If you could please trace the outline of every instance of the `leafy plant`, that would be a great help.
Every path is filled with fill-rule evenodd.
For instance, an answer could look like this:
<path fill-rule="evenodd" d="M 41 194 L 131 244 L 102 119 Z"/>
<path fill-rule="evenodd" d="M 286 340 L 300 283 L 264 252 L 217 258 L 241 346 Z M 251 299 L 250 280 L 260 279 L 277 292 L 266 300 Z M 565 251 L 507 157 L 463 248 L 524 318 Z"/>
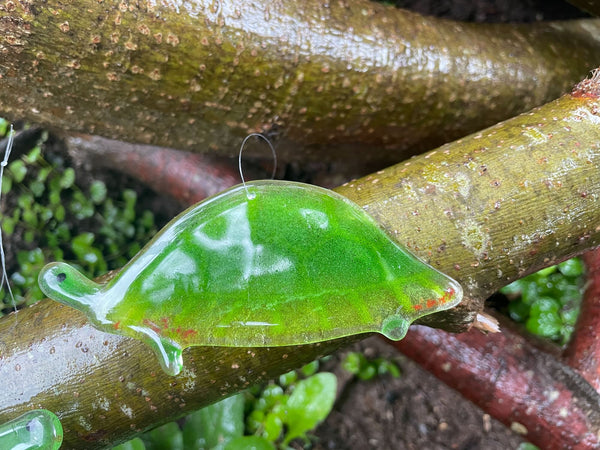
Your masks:
<path fill-rule="evenodd" d="M 342 367 L 362 380 L 371 380 L 377 375 L 383 375 L 388 373 L 394 377 L 400 377 L 400 370 L 396 364 L 384 358 L 376 358 L 372 360 L 367 359 L 362 353 L 354 352 L 349 352 L 342 363 Z"/>
<path fill-rule="evenodd" d="M 154 216 L 151 211 L 142 211 L 137 204 L 137 195 L 135 191 L 127 189 L 121 193 L 115 192 L 110 195 L 104 181 L 94 180 L 85 189 L 78 185 L 75 170 L 65 166 L 64 161 L 57 156 L 48 162 L 42 155 L 42 142 L 21 157 L 9 163 L 2 182 L 2 193 L 5 199 L 1 225 L 6 242 L 10 240 L 13 248 L 19 248 L 16 252 L 16 263 L 12 267 L 10 280 L 15 298 L 16 306 L 4 290 L 0 289 L 0 299 L 3 303 L 0 314 L 8 312 L 15 307 L 32 303 L 44 297 L 37 284 L 37 277 L 41 269 L 48 261 L 71 259 L 87 276 L 94 277 L 125 264 L 156 231 Z M 6 134 L 7 126 L 5 121 L 0 120 L 0 134 Z"/>
<path fill-rule="evenodd" d="M 584 266 L 580 258 L 574 258 L 554 266 L 547 268 L 516 281 L 501 289 L 501 293 L 505 294 L 509 299 L 508 312 L 513 320 L 523 323 L 530 332 L 540 336 L 549 338 L 563 344 L 568 342 L 578 316 L 584 282 Z"/>
<path fill-rule="evenodd" d="M 150 449 L 154 450 L 199 449 L 224 450 L 240 450 L 252 448 L 259 450 L 287 449 L 290 442 L 297 438 L 308 440 L 307 434 L 326 418 L 333 406 L 336 394 L 337 382 L 335 375 L 328 372 L 317 372 L 319 364 L 316 360 L 297 371 L 293 371 L 281 376 L 278 383 L 271 383 L 263 387 L 256 387 L 228 398 L 188 415 L 181 426 L 174 422 L 160 427 L 129 442 L 112 449 L 115 450 L 139 450 Z"/>

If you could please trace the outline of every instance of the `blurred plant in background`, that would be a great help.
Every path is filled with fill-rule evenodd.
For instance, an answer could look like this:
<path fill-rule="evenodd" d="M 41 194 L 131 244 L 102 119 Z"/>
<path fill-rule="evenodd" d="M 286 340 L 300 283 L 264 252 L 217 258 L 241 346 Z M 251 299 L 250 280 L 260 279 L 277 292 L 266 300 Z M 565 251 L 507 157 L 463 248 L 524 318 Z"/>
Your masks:
<path fill-rule="evenodd" d="M 72 262 L 89 277 L 95 277 L 122 266 L 156 233 L 154 214 L 148 210 L 140 210 L 137 204 L 137 193 L 127 188 L 121 192 L 109 192 L 105 183 L 100 180 L 91 180 L 84 189 L 77 184 L 75 170 L 66 166 L 61 156 L 49 155 L 47 160 L 41 153 L 45 134 L 41 142 L 32 149 L 9 163 L 1 186 L 3 197 L 1 228 L 8 246 L 15 251 L 16 261 L 9 270 L 11 283 L 17 306 L 34 303 L 43 297 L 37 283 L 37 277 L 41 268 L 49 261 L 66 260 Z M 0 290 L 1 314 L 9 313 L 15 306 L 5 290 Z M 6 136 L 9 124 L 0 118 L 0 136 Z"/>
<path fill-rule="evenodd" d="M 308 433 L 327 417 L 333 406 L 336 397 L 337 379 L 333 373 L 325 372 L 318 372 L 319 362 L 315 361 L 296 371 L 292 371 L 280 376 L 277 382 L 272 382 L 264 386 L 257 386 L 188 415 L 180 424 L 172 422 L 146 433 L 135 439 L 113 448 L 113 450 L 180 450 L 189 449 L 242 450 L 252 448 L 257 450 L 288 449 L 290 441 L 299 438 L 309 445 L 310 439 Z"/>
<path fill-rule="evenodd" d="M 501 289 L 501 293 L 505 294 L 510 300 L 508 307 L 508 311 L 512 319 L 525 325 L 528 331 L 539 336 L 549 338 L 563 345 L 568 342 L 573 331 L 579 312 L 585 281 L 584 266 L 580 258 L 573 258 L 520 279 Z"/>

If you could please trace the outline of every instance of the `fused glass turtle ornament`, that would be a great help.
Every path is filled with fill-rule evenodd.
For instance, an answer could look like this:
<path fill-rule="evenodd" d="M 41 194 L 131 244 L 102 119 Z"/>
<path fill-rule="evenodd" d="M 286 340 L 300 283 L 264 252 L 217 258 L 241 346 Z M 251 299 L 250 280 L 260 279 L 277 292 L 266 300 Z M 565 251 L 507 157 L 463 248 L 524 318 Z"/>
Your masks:
<path fill-rule="evenodd" d="M 416 258 L 388 236 L 362 208 L 336 192 L 306 184 L 278 181 L 256 181 L 234 187 L 191 207 L 172 220 L 111 280 L 103 285 L 92 282 L 66 263 L 51 263 L 42 270 L 39 279 L 40 288 L 48 297 L 83 311 L 94 326 L 104 331 L 138 338 L 152 346 L 167 374 L 178 374 L 182 368 L 182 350 L 191 346 L 218 346 L 257 347 L 307 344 L 361 333 L 378 332 L 393 340 L 403 339 L 410 324 L 419 317 L 455 306 L 462 298 L 462 289 L 458 283 Z"/>
<path fill-rule="evenodd" d="M 42 409 L 30 411 L 10 421 L 0 425 L 0 449 L 35 450 L 56 450 L 60 448 L 63 438 L 63 431 L 62 426 L 57 416 L 50 411 Z"/>

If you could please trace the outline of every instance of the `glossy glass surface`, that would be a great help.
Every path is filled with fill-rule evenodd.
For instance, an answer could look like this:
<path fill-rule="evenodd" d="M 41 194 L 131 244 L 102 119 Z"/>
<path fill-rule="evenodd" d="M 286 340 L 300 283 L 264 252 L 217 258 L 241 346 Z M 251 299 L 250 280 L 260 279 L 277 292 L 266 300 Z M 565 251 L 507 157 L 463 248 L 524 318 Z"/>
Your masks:
<path fill-rule="evenodd" d="M 191 207 L 173 220 L 159 233 L 106 286 L 93 283 L 65 263 L 51 263 L 40 273 L 40 285 L 46 296 L 84 311 L 95 326 L 105 331 L 139 338 L 152 345 L 167 373 L 178 374 L 182 367 L 181 349 L 195 345 L 255 347 L 305 344 L 368 332 L 379 332 L 394 340 L 404 337 L 410 323 L 418 317 L 455 306 L 462 297 L 461 287 L 453 280 L 417 259 L 387 236 L 362 208 L 332 191 L 305 184 L 276 181 L 257 181 L 237 186 Z"/>
<path fill-rule="evenodd" d="M 55 414 L 47 410 L 40 409 L 28 412 L 0 426 L 0 449 L 23 450 L 56 450 L 60 448 L 63 438 L 63 431 L 61 423 Z"/>

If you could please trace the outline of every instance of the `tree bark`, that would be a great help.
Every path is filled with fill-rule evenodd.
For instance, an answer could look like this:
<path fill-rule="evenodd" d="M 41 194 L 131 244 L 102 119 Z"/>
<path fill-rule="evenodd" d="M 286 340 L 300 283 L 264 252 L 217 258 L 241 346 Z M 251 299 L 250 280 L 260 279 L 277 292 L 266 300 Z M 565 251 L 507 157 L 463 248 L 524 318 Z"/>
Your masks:
<path fill-rule="evenodd" d="M 600 126 L 599 76 L 579 84 L 573 94 L 503 123 L 347 185 L 337 190 L 364 207 L 389 233 L 440 270 L 456 278 L 463 286 L 467 297 L 456 309 L 431 316 L 422 322 L 456 331 L 465 330 L 483 305 L 486 296 L 516 278 L 598 245 L 600 234 Z M 184 352 L 185 371 L 177 378 L 164 375 L 151 351 L 138 341 L 100 332 L 91 327 L 79 312 L 46 300 L 0 320 L 0 378 L 6 381 L 0 396 L 0 421 L 6 421 L 32 408 L 43 407 L 56 412 L 65 428 L 65 448 L 98 448 L 125 440 L 142 431 L 175 418 L 336 349 L 359 337 L 306 346 L 262 349 L 194 347 Z"/>
<path fill-rule="evenodd" d="M 569 0 L 570 3 L 587 12 L 596 16 L 600 16 L 600 2 L 597 0 Z"/>
<path fill-rule="evenodd" d="M 587 282 L 576 327 L 572 337 L 563 355 L 566 363 L 580 373 L 599 393 L 600 391 L 600 338 L 598 329 L 600 322 L 600 249 L 596 249 L 584 254 L 583 258 L 586 266 L 587 276 Z"/>
<path fill-rule="evenodd" d="M 363 0 L 350 3 L 309 0 L 298 2 L 193 0 L 181 3 L 134 0 L 9 0 L 0 5 L 0 114 L 12 119 L 22 119 L 60 129 L 96 134 L 125 141 L 231 155 L 236 153 L 241 140 L 250 132 L 260 131 L 279 139 L 278 152 L 282 161 L 343 158 L 359 165 L 379 168 L 504 119 L 555 98 L 588 73 L 600 59 L 600 22 L 589 20 L 521 25 L 466 24 L 426 17 Z"/>
<path fill-rule="evenodd" d="M 595 183 L 600 162 L 600 71 L 595 71 L 593 77 L 578 84 L 572 93 L 541 107 L 423 155 L 343 186 L 336 190 L 363 206 L 391 235 L 422 258 L 460 282 L 465 292 L 463 302 L 451 311 L 425 317 L 421 322 L 459 332 L 482 309 L 484 300 L 501 287 L 521 277 L 595 247 L 600 243 L 600 187 Z M 442 315 L 446 323 L 443 327 L 437 320 Z"/>

